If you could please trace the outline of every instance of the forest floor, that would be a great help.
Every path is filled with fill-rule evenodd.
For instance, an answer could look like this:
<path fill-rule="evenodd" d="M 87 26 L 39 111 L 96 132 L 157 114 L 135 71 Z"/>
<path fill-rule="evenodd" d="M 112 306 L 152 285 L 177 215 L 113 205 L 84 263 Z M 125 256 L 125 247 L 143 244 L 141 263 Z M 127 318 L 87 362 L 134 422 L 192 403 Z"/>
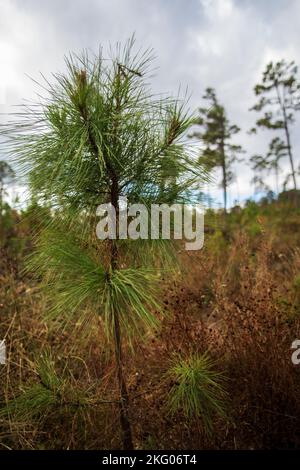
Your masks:
<path fill-rule="evenodd" d="M 161 327 L 138 344 L 134 353 L 126 347 L 124 362 L 130 401 L 130 417 L 136 449 L 233 449 L 300 448 L 300 367 L 291 362 L 291 343 L 300 336 L 300 210 L 290 205 L 273 202 L 265 205 L 250 204 L 244 209 L 234 209 L 229 215 L 229 226 L 226 238 L 221 229 L 221 215 L 209 210 L 206 219 L 207 232 L 203 249 L 197 252 L 183 252 L 179 254 L 181 273 L 174 279 L 164 279 L 161 293 L 165 314 L 161 316 Z M 83 393 L 88 392 L 100 401 L 92 406 L 70 405 L 55 403 L 42 416 L 36 415 L 29 402 L 22 413 L 0 413 L 0 448 L 45 449 L 68 449 L 121 448 L 118 411 L 114 399 L 116 393 L 114 361 L 99 325 L 99 317 L 89 324 L 88 332 L 77 322 L 64 329 L 58 322 L 52 325 L 44 319 L 45 302 L 37 284 L 22 274 L 21 268 L 30 237 L 30 228 L 17 213 L 10 215 L 12 221 L 2 228 L 2 244 L 0 266 L 0 338 L 7 341 L 7 365 L 0 365 L 1 397 L 2 404 L 21 395 L 29 384 L 40 384 L 35 364 L 36 358 L 46 352 L 51 354 L 58 376 L 67 375 L 74 388 Z M 207 434 L 200 417 L 187 420 L 181 410 L 171 417 L 166 406 L 166 399 L 172 384 L 166 373 L 175 355 L 185 356 L 207 352 L 226 377 L 227 403 L 227 419 L 216 417 L 212 434 Z"/>

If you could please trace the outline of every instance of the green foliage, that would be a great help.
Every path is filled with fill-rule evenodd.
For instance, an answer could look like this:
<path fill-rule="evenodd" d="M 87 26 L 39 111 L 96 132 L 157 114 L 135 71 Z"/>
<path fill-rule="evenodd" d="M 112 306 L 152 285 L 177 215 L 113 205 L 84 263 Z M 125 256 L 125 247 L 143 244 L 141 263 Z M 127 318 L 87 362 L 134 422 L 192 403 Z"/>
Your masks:
<path fill-rule="evenodd" d="M 5 189 L 5 185 L 11 183 L 15 177 L 15 173 L 11 166 L 5 161 L 0 161 L 0 243 L 2 244 L 4 236 L 5 231 L 11 228 L 12 216 L 11 210 L 8 204 L 3 201 L 4 197 L 6 193 Z"/>
<path fill-rule="evenodd" d="M 12 230 L 14 226 L 14 221 L 13 212 L 10 206 L 6 203 L 3 203 L 1 209 L 1 223 L 0 228 L 1 242 L 5 242 L 8 237 L 7 234 L 12 231 Z"/>
<path fill-rule="evenodd" d="M 265 191 L 269 189 L 266 185 L 263 180 L 262 175 L 265 171 L 268 174 L 274 171 L 276 180 L 275 183 L 276 183 L 275 190 L 278 195 L 279 191 L 279 174 L 280 168 L 279 164 L 280 160 L 287 156 L 287 146 L 278 136 L 271 141 L 269 145 L 269 149 L 266 155 L 267 156 L 255 155 L 250 158 L 250 162 L 252 163 L 252 168 L 255 174 L 255 175 L 252 181 L 255 184 L 258 191 L 264 190 Z"/>
<path fill-rule="evenodd" d="M 92 399 L 81 391 L 71 383 L 71 375 L 62 377 L 58 376 L 54 366 L 54 361 L 49 353 L 45 353 L 36 360 L 35 372 L 39 381 L 31 384 L 22 388 L 22 393 L 9 401 L 0 411 L 0 417 L 4 417 L 11 414 L 17 420 L 25 422 L 32 419 L 45 419 L 50 412 L 59 412 L 60 407 L 69 406 L 87 406 L 93 403 Z"/>
<path fill-rule="evenodd" d="M 220 256 L 225 254 L 226 253 L 227 243 L 221 230 L 217 229 L 216 229 L 213 234 L 208 237 L 207 238 L 205 247 L 208 251 L 216 256 Z"/>
<path fill-rule="evenodd" d="M 108 334 L 112 334 L 114 329 L 113 320 L 113 312 L 117 311 L 119 313 L 120 323 L 129 334 L 133 332 L 137 335 L 142 334 L 142 327 L 158 327 L 158 321 L 152 312 L 160 309 L 159 305 L 156 300 L 158 296 L 159 280 L 157 273 L 150 269 L 145 268 L 135 269 L 129 269 L 115 270 L 109 275 L 108 280 L 104 288 L 103 296 L 105 299 L 103 313 Z"/>
<path fill-rule="evenodd" d="M 296 275 L 293 281 L 293 287 L 298 290 L 300 290 L 300 274 L 299 274 L 297 275 Z"/>
<path fill-rule="evenodd" d="M 252 222 L 247 228 L 247 232 L 250 236 L 250 237 L 254 238 L 261 234 L 262 233 L 262 229 L 260 224 L 256 222 Z"/>
<path fill-rule="evenodd" d="M 278 137 L 272 140 L 267 157 L 267 164 L 266 168 L 273 168 L 278 172 L 278 163 L 281 158 L 288 156 L 290 161 L 291 169 L 288 179 L 292 178 L 296 190 L 296 181 L 289 127 L 294 121 L 294 113 L 300 109 L 300 82 L 297 76 L 298 69 L 294 62 L 287 63 L 283 60 L 275 63 L 271 62 L 267 65 L 263 73 L 262 82 L 256 85 L 254 89 L 255 95 L 259 97 L 258 102 L 250 109 L 259 112 L 264 111 L 264 115 L 256 121 L 257 127 L 273 130 L 283 130 L 285 135 L 285 143 Z M 259 162 L 254 157 L 253 164 L 258 163 L 257 169 L 265 169 L 265 164 L 264 159 Z"/>
<path fill-rule="evenodd" d="M 37 111 L 35 107 L 26 108 L 21 122 L 5 130 L 11 146 L 11 153 L 21 172 L 29 177 L 32 189 L 37 197 L 51 200 L 52 205 L 66 208 L 94 210 L 96 205 L 106 201 L 110 190 L 112 173 L 117 176 L 120 194 L 126 195 L 130 202 L 145 200 L 155 201 L 161 196 L 161 186 L 164 182 L 164 200 L 177 198 L 183 190 L 182 184 L 187 177 L 182 174 L 187 170 L 192 170 L 191 149 L 187 149 L 182 138 L 192 121 L 179 101 L 172 99 L 155 99 L 148 88 L 147 83 L 148 68 L 151 61 L 151 50 L 137 56 L 132 50 L 134 44 L 130 40 L 123 50 L 119 47 L 114 58 L 109 62 L 101 56 L 89 58 L 85 53 L 80 57 L 71 56 L 66 62 L 68 73 L 64 75 L 55 74 L 56 84 L 48 84 L 49 97 Z M 181 177 L 180 184 L 173 184 L 176 177 Z"/>
<path fill-rule="evenodd" d="M 172 380 L 173 384 L 169 393 L 168 400 L 168 407 L 172 415 L 181 409 L 188 420 L 197 417 L 201 418 L 206 432 L 209 434 L 213 431 L 213 421 L 215 414 L 225 418 L 226 416 L 226 407 L 225 403 L 226 399 L 226 394 L 224 386 L 224 377 L 222 373 L 215 370 L 215 364 L 206 353 L 201 355 L 193 355 L 186 359 L 179 357 L 174 359 L 172 365 L 167 374 L 167 377 Z"/>
<path fill-rule="evenodd" d="M 259 215 L 260 211 L 259 205 L 254 201 L 250 200 L 248 200 L 245 207 L 243 211 L 242 218 L 243 222 L 248 222 L 256 220 L 257 216 Z"/>
<path fill-rule="evenodd" d="M 18 212 L 11 208 L 8 203 L 4 202 L 2 205 L 0 219 L 0 248 L 3 249 L 3 255 L 5 252 L 5 257 L 6 263 L 9 259 L 11 261 L 19 259 L 19 262 L 23 258 L 26 246 L 27 239 L 26 236 L 20 236 L 19 228 L 17 224 L 19 223 L 20 219 Z"/>
<path fill-rule="evenodd" d="M 145 328 L 156 327 L 159 323 L 151 312 L 160 310 L 157 300 L 160 279 L 157 270 L 151 267 L 127 268 L 112 270 L 107 270 L 97 262 L 97 249 L 91 244 L 82 244 L 73 231 L 66 234 L 60 221 L 60 228 L 52 225 L 42 232 L 39 238 L 35 253 L 29 257 L 26 270 L 35 273 L 36 277 L 42 276 L 44 289 L 49 300 L 49 307 L 46 314 L 47 318 L 59 318 L 62 314 L 65 320 L 72 319 L 76 315 L 88 328 L 91 315 L 98 315 L 102 318 L 107 335 L 112 339 L 113 333 L 113 317 L 114 311 L 118 311 L 121 325 L 130 337 L 135 334 L 142 334 Z"/>
<path fill-rule="evenodd" d="M 273 62 L 268 63 L 263 73 L 262 82 L 256 85 L 254 89 L 255 95 L 261 97 L 258 103 L 251 108 L 258 112 L 273 105 L 280 106 L 280 115 L 279 120 L 276 116 L 269 108 L 263 117 L 257 121 L 257 126 L 266 127 L 272 129 L 279 129 L 284 127 L 286 118 L 289 122 L 293 122 L 293 111 L 298 109 L 300 102 L 300 83 L 296 76 L 298 69 L 294 62 L 287 63 L 283 60 L 275 63 Z M 285 108 L 289 113 L 285 118 L 283 111 Z"/>
<path fill-rule="evenodd" d="M 6 183 L 12 182 L 15 177 L 15 173 L 12 167 L 5 161 L 0 161 L 0 202 L 2 205 L 2 200 L 4 189 L 5 182 Z"/>
<path fill-rule="evenodd" d="M 111 202 L 114 206 L 120 198 L 126 196 L 128 203 L 166 203 L 181 202 L 187 197 L 187 189 L 196 181 L 192 146 L 187 145 L 185 135 L 194 118 L 188 115 L 179 99 L 154 97 L 148 87 L 147 78 L 152 57 L 151 51 L 136 54 L 133 50 L 134 41 L 130 40 L 123 49 L 118 45 L 112 60 L 106 60 L 102 56 L 90 57 L 85 53 L 81 57 L 71 56 L 66 60 L 67 74 L 54 74 L 55 84 L 47 83 L 48 95 L 40 106 L 26 106 L 20 120 L 8 126 L 3 132 L 7 139 L 7 148 L 22 175 L 28 178 L 32 193 L 38 204 L 46 202 L 52 216 L 47 212 L 36 233 L 36 250 L 28 265 L 31 272 L 41 279 L 50 300 L 48 315 L 61 316 L 67 320 L 78 314 L 88 319 L 91 314 L 101 315 L 107 333 L 112 334 L 114 311 L 119 313 L 121 326 L 130 334 L 157 324 L 150 311 L 158 308 L 155 295 L 159 279 L 159 269 L 175 267 L 174 243 L 166 240 L 120 240 L 101 242 L 96 238 L 96 208 L 98 204 Z M 118 261 L 112 260 L 113 250 Z M 161 263 L 156 263 L 161 255 Z M 199 181 L 199 168 L 196 175 Z"/>

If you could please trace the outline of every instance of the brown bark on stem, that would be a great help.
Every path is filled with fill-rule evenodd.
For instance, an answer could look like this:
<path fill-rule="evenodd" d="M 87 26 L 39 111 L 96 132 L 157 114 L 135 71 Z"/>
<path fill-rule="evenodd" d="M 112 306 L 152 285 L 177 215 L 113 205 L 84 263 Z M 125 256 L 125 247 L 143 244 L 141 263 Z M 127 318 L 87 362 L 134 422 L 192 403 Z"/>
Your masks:
<path fill-rule="evenodd" d="M 120 397 L 119 409 L 120 415 L 120 421 L 122 432 L 123 450 L 130 450 L 134 449 L 132 438 L 132 433 L 128 413 L 129 401 L 127 388 L 123 373 L 123 365 L 122 342 L 118 308 L 113 306 L 114 335 L 115 347 L 115 356 L 118 382 Z M 112 174 L 111 197 L 111 202 L 116 211 L 116 230 L 118 230 L 118 224 L 119 216 L 118 205 L 119 191 L 117 178 Z M 111 267 L 112 271 L 118 268 L 118 248 L 115 240 L 110 240 L 111 250 Z"/>
<path fill-rule="evenodd" d="M 281 98 L 278 86 L 276 83 L 276 91 L 279 105 L 280 105 L 283 116 L 283 125 L 286 137 L 286 140 L 288 153 L 291 169 L 291 173 L 293 181 L 294 188 L 296 191 L 297 187 L 296 178 L 292 150 L 291 145 L 290 134 L 288 124 L 288 119 L 285 104 L 284 96 Z"/>
<path fill-rule="evenodd" d="M 130 450 L 134 449 L 132 438 L 132 433 L 128 413 L 129 402 L 126 384 L 124 377 L 123 368 L 122 339 L 119 314 L 117 306 L 113 306 L 113 310 L 112 314 L 113 318 L 114 336 L 114 345 L 117 377 L 120 397 L 119 407 L 123 446 L 124 450 Z M 116 212 L 116 230 L 118 230 L 118 224 L 119 215 L 118 211 L 119 187 L 118 177 L 113 166 L 109 160 L 105 159 L 106 166 L 110 182 L 110 201 Z M 88 111 L 84 105 L 80 105 L 79 110 L 82 118 L 87 128 L 90 147 L 93 154 L 98 158 L 98 148 L 89 121 Z M 119 258 L 116 240 L 110 240 L 110 261 L 111 271 L 118 269 L 118 260 Z M 118 114 L 120 110 L 120 102 L 119 89 L 121 77 L 121 70 L 119 65 L 116 77 L 117 85 L 116 108 L 117 118 L 114 127 L 114 133 L 116 137 L 117 131 L 117 124 Z M 115 147 L 117 144 L 117 138 L 115 139 Z"/>

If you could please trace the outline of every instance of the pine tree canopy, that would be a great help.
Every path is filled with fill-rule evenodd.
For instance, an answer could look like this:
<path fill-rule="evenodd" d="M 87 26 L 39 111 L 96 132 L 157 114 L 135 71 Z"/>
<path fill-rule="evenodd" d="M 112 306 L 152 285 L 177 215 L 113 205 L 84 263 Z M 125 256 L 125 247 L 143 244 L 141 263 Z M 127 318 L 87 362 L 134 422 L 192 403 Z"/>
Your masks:
<path fill-rule="evenodd" d="M 118 252 L 118 265 L 112 268 L 109 253 L 109 242 L 96 239 L 96 207 L 102 203 L 109 202 L 115 205 L 121 196 L 126 196 L 129 203 L 169 203 L 182 201 L 196 178 L 199 182 L 199 168 L 195 172 L 193 147 L 185 141 L 186 132 L 195 118 L 187 114 L 182 100 L 152 95 L 147 79 L 151 70 L 152 51 L 134 52 L 134 39 L 130 39 L 123 48 L 119 45 L 108 61 L 102 54 L 92 57 L 85 52 L 80 56 L 72 55 L 66 59 L 66 73 L 53 75 L 53 83 L 46 81 L 47 96 L 34 105 L 25 105 L 17 120 L 4 128 L 10 156 L 17 166 L 19 175 L 25 176 L 36 199 L 50 207 L 52 216 L 43 223 L 36 240 L 36 251 L 29 263 L 29 269 L 43 280 L 50 299 L 48 313 L 68 317 L 79 314 L 80 318 L 88 319 L 87 312 L 95 312 L 103 318 L 107 333 L 112 334 L 114 329 L 113 312 L 118 311 L 121 325 L 127 330 L 141 331 L 140 322 L 151 327 L 157 324 L 152 312 L 158 308 L 154 293 L 159 284 L 158 259 L 161 266 L 170 267 L 174 258 L 172 243 L 167 240 L 116 240 Z"/>

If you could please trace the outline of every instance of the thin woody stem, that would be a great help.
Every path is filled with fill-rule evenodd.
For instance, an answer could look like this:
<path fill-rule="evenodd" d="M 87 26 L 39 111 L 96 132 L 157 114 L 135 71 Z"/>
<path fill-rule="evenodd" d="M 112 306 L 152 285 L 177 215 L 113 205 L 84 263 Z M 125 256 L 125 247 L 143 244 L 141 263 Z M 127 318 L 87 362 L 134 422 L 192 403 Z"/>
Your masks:
<path fill-rule="evenodd" d="M 120 421 L 123 437 L 123 446 L 125 450 L 129 450 L 133 449 L 132 435 L 131 428 L 128 416 L 128 394 L 123 372 L 122 342 L 119 315 L 118 309 L 114 306 L 112 311 L 114 331 L 115 355 L 117 375 L 120 397 L 119 405 L 120 417 Z M 118 176 L 113 166 L 109 160 L 105 157 L 105 163 L 108 173 L 110 181 L 110 201 L 116 212 L 116 230 L 118 228 L 119 211 L 118 213 L 119 185 Z M 79 111 L 82 119 L 86 126 L 89 140 L 90 148 L 93 154 L 98 158 L 98 148 L 89 121 L 88 111 L 85 105 L 79 105 Z M 114 141 L 115 147 L 118 145 L 117 136 L 118 120 L 121 106 L 120 97 L 121 73 L 124 73 L 119 63 L 116 78 L 116 112 L 117 118 L 115 119 L 113 133 L 115 137 Z M 111 271 L 118 269 L 118 263 L 119 255 L 116 240 L 110 239 L 110 263 Z"/>

